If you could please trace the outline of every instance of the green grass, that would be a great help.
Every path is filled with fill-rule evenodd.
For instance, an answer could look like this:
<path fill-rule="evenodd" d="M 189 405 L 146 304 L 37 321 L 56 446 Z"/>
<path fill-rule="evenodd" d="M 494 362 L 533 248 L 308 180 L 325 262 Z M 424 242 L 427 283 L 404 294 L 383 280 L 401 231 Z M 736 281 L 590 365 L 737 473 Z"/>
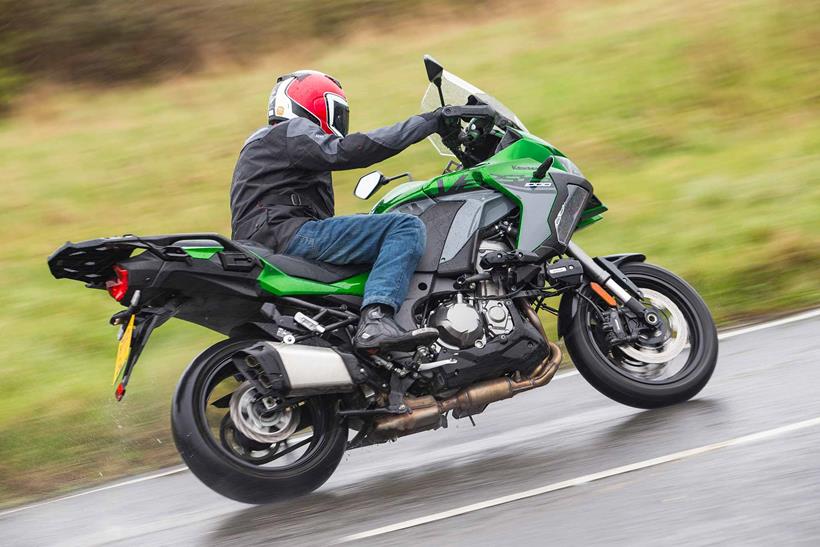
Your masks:
<path fill-rule="evenodd" d="M 429 51 L 454 72 L 493 93 L 514 109 L 535 133 L 544 136 L 576 160 L 610 209 L 603 222 L 577 236 L 589 253 L 638 251 L 687 278 L 704 296 L 719 321 L 813 306 L 820 302 L 820 100 L 816 59 L 820 13 L 812 1 L 714 3 L 635 0 L 615 5 L 605 2 L 561 3 L 449 29 L 433 23 L 407 33 L 362 36 L 318 57 L 271 57 L 252 68 L 221 70 L 145 88 L 43 90 L 30 97 L 16 114 L 0 122 L 0 231 L 3 243 L 0 272 L 0 503 L 8 503 L 176 461 L 168 426 L 168 407 L 175 380 L 191 357 L 220 337 L 188 324 L 169 324 L 157 332 L 145 352 L 123 404 L 114 403 L 111 379 L 116 333 L 105 321 L 118 308 L 105 293 L 87 291 L 78 283 L 51 279 L 44 260 L 60 243 L 108 235 L 208 231 L 229 232 L 228 188 L 234 162 L 244 137 L 263 122 L 265 100 L 274 75 L 307 65 L 330 72 L 342 80 L 351 102 L 353 131 L 381 126 L 414 113 L 425 86 L 421 55 Z M 435 175 L 445 163 L 425 142 L 380 166 L 388 174 L 411 169 L 416 179 Z M 366 211 L 372 205 L 352 198 L 352 184 L 363 170 L 336 175 L 338 212 Z"/>

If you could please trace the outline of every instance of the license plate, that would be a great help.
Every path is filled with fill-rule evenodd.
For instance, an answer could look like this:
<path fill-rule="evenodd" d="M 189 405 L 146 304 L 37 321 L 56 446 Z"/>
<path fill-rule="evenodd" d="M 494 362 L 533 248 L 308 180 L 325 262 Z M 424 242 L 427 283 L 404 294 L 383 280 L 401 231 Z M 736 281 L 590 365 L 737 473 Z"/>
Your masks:
<path fill-rule="evenodd" d="M 114 375 L 112 385 L 115 384 L 123 368 L 127 362 L 130 354 L 135 320 L 135 315 L 131 315 L 120 339 L 115 362 Z"/>

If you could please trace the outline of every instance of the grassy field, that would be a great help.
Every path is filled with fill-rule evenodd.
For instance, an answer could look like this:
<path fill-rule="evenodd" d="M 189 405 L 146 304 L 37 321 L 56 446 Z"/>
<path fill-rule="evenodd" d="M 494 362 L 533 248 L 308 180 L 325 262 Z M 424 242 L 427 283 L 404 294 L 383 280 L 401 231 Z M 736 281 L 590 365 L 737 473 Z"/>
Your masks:
<path fill-rule="evenodd" d="M 686 2 L 632 0 L 615 6 L 607 2 L 558 2 L 474 24 L 413 26 L 382 34 L 367 31 L 331 51 L 304 50 L 264 60 L 251 69 L 226 68 L 145 88 L 42 89 L 29 96 L 14 115 L 0 122 L 1 234 L 0 276 L 0 505 L 177 461 L 168 426 L 168 408 L 174 382 L 189 359 L 220 337 L 188 324 L 169 324 L 156 333 L 144 354 L 123 404 L 115 404 L 110 383 L 116 332 L 105 321 L 118 308 L 105 294 L 50 277 L 44 260 L 61 242 L 126 233 L 148 234 L 194 231 L 229 232 L 228 187 L 237 152 L 248 133 L 263 123 L 265 102 L 274 75 L 307 65 L 333 73 L 343 82 L 351 102 L 353 131 L 391 123 L 416 111 L 425 86 L 421 55 L 430 52 L 454 72 L 503 99 L 532 130 L 553 142 L 580 165 L 610 210 L 604 222 L 579 235 L 578 240 L 590 253 L 637 251 L 686 277 L 704 296 L 720 322 L 817 305 L 820 301 L 820 88 L 817 69 L 820 11 L 812 1 Z M 417 179 L 438 173 L 446 162 L 423 142 L 380 167 L 387 174 L 411 169 Z M 339 213 L 365 211 L 373 204 L 354 200 L 351 186 L 361 171 L 336 176 Z"/>

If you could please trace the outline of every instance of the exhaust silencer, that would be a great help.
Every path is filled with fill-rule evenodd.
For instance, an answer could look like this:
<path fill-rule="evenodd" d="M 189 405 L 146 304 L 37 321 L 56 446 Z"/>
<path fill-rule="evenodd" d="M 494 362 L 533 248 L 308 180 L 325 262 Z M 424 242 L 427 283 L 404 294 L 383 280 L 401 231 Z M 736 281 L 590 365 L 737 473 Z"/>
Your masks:
<path fill-rule="evenodd" d="M 330 348 L 271 342 L 260 342 L 246 349 L 236 352 L 232 358 L 235 365 L 245 378 L 263 393 L 271 391 L 288 396 L 305 396 L 329 393 L 350 392 L 355 387 L 348 369 L 341 355 Z"/>

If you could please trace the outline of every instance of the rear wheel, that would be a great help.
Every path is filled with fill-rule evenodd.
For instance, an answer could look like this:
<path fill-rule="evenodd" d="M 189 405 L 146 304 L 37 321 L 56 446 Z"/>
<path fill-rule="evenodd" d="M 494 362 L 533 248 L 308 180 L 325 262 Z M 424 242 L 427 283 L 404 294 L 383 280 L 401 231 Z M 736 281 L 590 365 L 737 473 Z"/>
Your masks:
<path fill-rule="evenodd" d="M 717 333 L 709 310 L 695 290 L 682 279 L 659 267 L 643 263 L 629 263 L 620 267 L 624 274 L 644 292 L 643 304 L 656 308 L 665 327 L 660 331 L 644 333 L 634 342 L 613 346 L 607 342 L 605 322 L 599 311 L 607 310 L 606 304 L 591 290 L 586 290 L 578 301 L 577 310 L 565 338 L 566 346 L 578 370 L 593 387 L 612 399 L 624 404 L 641 408 L 654 408 L 675 404 L 692 398 L 706 385 L 716 365 L 718 350 Z"/>
<path fill-rule="evenodd" d="M 264 400 L 238 372 L 229 358 L 238 350 L 248 346 L 248 341 L 227 340 L 219 343 L 204 352 L 193 361 L 181 378 L 174 398 L 172 412 L 172 429 L 177 448 L 186 464 L 203 483 L 224 496 L 246 503 L 266 503 L 306 494 L 321 486 L 331 475 L 343 456 L 347 439 L 347 428 L 336 416 L 336 401 L 333 397 L 318 396 L 296 401 Z"/>

